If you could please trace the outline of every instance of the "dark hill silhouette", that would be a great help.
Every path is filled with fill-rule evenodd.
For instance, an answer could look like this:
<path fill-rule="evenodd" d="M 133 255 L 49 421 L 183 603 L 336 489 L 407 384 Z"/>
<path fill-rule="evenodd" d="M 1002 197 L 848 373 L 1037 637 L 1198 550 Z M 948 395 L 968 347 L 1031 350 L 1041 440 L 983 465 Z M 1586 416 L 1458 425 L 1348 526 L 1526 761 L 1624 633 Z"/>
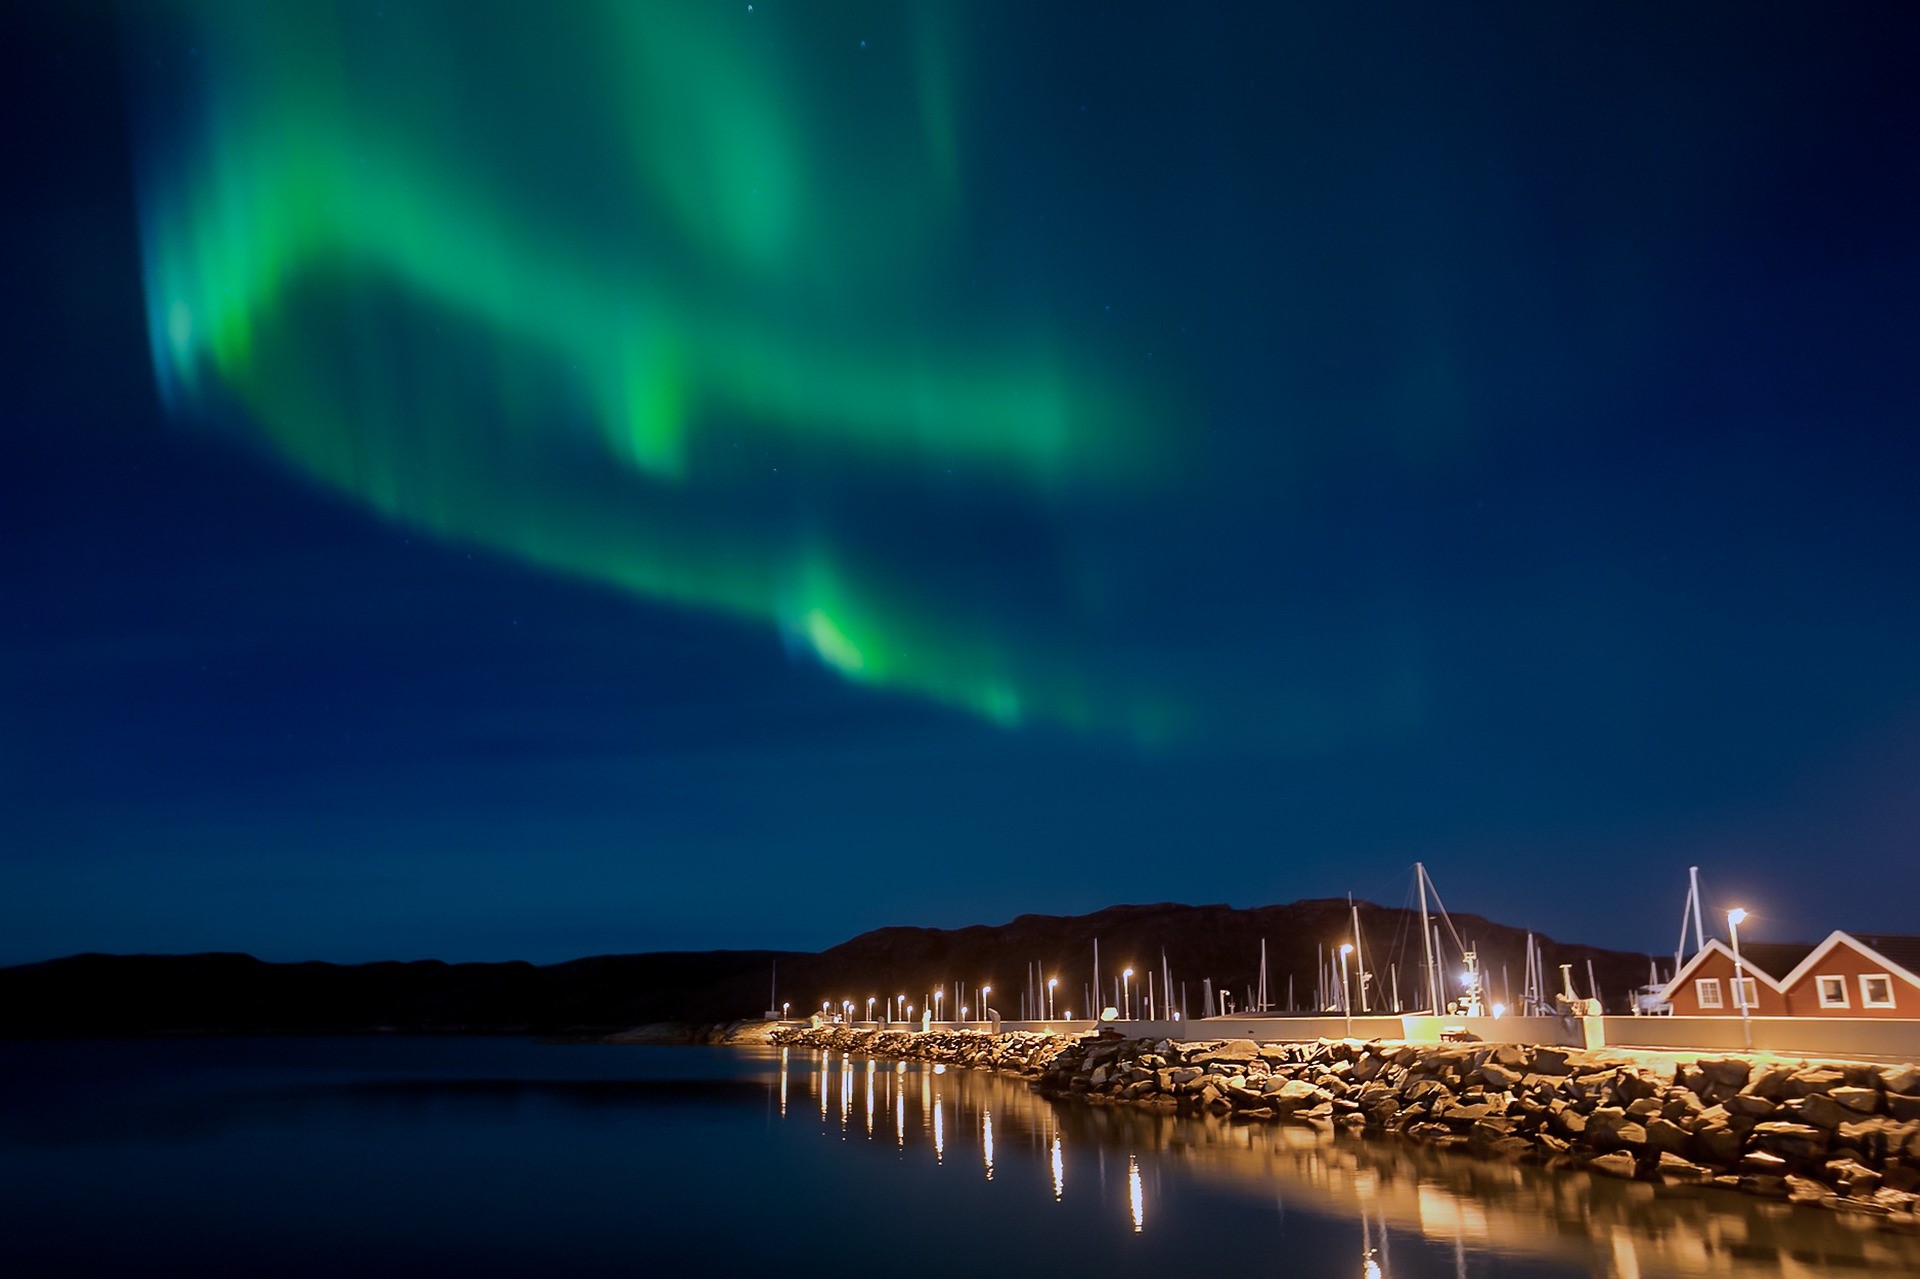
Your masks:
<path fill-rule="evenodd" d="M 1270 998 L 1284 1006 L 1290 974 L 1300 1007 L 1312 1004 L 1317 945 L 1336 946 L 1351 937 L 1347 904 L 1337 899 L 1246 909 L 1168 904 L 1114 907 L 1077 917 L 1023 915 L 1003 925 L 946 930 L 892 926 L 863 934 L 823 952 L 715 951 L 602 956 L 549 965 L 424 961 L 357 964 L 267 963 L 239 953 L 172 956 L 90 954 L 0 969 L 0 1033 L 19 1035 L 419 1032 L 599 1033 L 659 1022 L 710 1022 L 757 1016 L 768 1006 L 770 968 L 778 963 L 780 996 L 799 1014 L 825 1001 L 901 995 L 920 1006 L 929 990 L 956 982 L 995 988 L 992 1003 L 1008 1017 L 1016 1015 L 1028 963 L 1061 980 L 1057 1008 L 1084 1014 L 1095 937 L 1108 981 L 1125 965 L 1157 973 L 1162 947 L 1195 1016 L 1200 1014 L 1201 978 L 1211 977 L 1242 1004 L 1257 975 L 1260 940 L 1268 943 Z M 1409 1008 L 1421 978 L 1417 913 L 1360 904 L 1363 939 L 1384 989 L 1394 962 Z M 1647 956 L 1541 940 L 1551 984 L 1561 963 L 1572 963 L 1582 995 L 1590 957 L 1610 1011 L 1622 1008 L 1627 989 L 1646 981 Z M 1462 939 L 1477 947 L 1493 1000 L 1519 994 L 1524 931 L 1458 913 L 1452 920 Z M 1457 985 L 1458 962 L 1445 968 Z"/>

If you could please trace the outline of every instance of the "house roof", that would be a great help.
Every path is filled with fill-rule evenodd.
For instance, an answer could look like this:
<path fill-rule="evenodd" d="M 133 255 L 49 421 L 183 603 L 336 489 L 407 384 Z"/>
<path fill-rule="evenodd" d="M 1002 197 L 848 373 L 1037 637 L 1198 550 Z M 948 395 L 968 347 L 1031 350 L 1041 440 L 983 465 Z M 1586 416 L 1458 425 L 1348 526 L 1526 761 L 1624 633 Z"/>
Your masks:
<path fill-rule="evenodd" d="M 1788 975 L 1786 984 L 1793 984 L 1818 965 L 1821 960 L 1838 945 L 1845 943 L 1870 953 L 1886 963 L 1891 973 L 1900 977 L 1916 987 L 1920 986 L 1920 936 L 1850 934 L 1837 929 L 1811 951 Z"/>
<path fill-rule="evenodd" d="M 1771 987 L 1777 992 L 1784 992 L 1785 984 L 1782 979 L 1790 969 L 1773 967 L 1790 953 L 1797 952 L 1803 957 L 1817 950 L 1813 945 L 1762 943 L 1757 948 L 1769 951 L 1778 950 L 1779 954 L 1769 954 L 1764 961 L 1754 954 L 1755 945 L 1742 944 L 1740 960 L 1744 973 Z M 1733 955 L 1729 947 L 1717 939 L 1709 939 L 1704 947 L 1683 965 L 1663 989 L 1660 999 L 1670 1002 L 1675 994 L 1709 955 L 1718 954 L 1732 961 Z"/>

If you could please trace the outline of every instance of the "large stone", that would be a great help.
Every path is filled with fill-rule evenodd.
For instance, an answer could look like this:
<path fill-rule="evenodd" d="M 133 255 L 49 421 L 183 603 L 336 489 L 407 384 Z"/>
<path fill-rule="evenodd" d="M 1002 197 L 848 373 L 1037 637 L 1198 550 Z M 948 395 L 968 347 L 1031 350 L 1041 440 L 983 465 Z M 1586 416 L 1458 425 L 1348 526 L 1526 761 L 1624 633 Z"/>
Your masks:
<path fill-rule="evenodd" d="M 1724 1104 L 1729 1112 L 1744 1115 L 1758 1119 L 1764 1119 L 1774 1114 L 1780 1108 L 1776 1102 L 1760 1095 L 1744 1093 L 1728 1099 Z"/>
<path fill-rule="evenodd" d="M 1827 1161 L 1822 1170 L 1824 1179 L 1851 1194 L 1856 1188 L 1870 1192 L 1880 1184 L 1881 1178 L 1880 1172 L 1851 1159 L 1835 1159 Z"/>
<path fill-rule="evenodd" d="M 1325 1099 L 1325 1094 L 1315 1086 L 1303 1080 L 1290 1079 L 1284 1081 L 1276 1088 L 1270 1086 L 1267 1095 L 1278 1104 L 1288 1107 L 1313 1104 Z"/>
<path fill-rule="evenodd" d="M 1897 1120 L 1906 1121 L 1920 1121 L 1920 1094 L 1908 1095 L 1890 1093 L 1885 1096 L 1888 1113 Z"/>
<path fill-rule="evenodd" d="M 1828 1186 L 1816 1180 L 1796 1175 L 1789 1175 L 1785 1178 L 1789 1201 L 1797 1203 L 1819 1203 L 1833 1193 Z"/>
<path fill-rule="evenodd" d="M 1689 1148 L 1692 1134 L 1678 1124 L 1663 1118 L 1653 1118 L 1646 1123 L 1645 1130 L 1647 1143 L 1655 1149 L 1665 1152 L 1682 1152 Z"/>
<path fill-rule="evenodd" d="M 1570 1069 L 1570 1054 L 1564 1050 L 1548 1047 L 1539 1047 L 1533 1051 L 1530 1067 L 1532 1073 L 1547 1076 L 1566 1076 Z"/>
<path fill-rule="evenodd" d="M 1799 1116 L 1805 1123 L 1832 1130 L 1840 1124 L 1856 1117 L 1856 1113 L 1841 1105 L 1831 1097 L 1824 1094 L 1814 1093 L 1803 1098 L 1797 1108 Z"/>
<path fill-rule="evenodd" d="M 1589 1166 L 1594 1172 L 1613 1177 L 1631 1180 L 1636 1176 L 1637 1168 L 1633 1156 L 1624 1152 L 1615 1152 L 1598 1156 L 1591 1161 Z"/>
<path fill-rule="evenodd" d="M 1884 1066 L 1879 1069 L 1881 1084 L 1887 1092 L 1897 1094 L 1920 1094 L 1920 1066 L 1909 1064 L 1894 1066 Z"/>
<path fill-rule="evenodd" d="M 1750 1062 L 1737 1058 L 1700 1059 L 1697 1065 L 1711 1082 L 1736 1089 L 1743 1087 L 1748 1082 L 1751 1071 Z"/>
<path fill-rule="evenodd" d="M 1823 1093 L 1846 1082 L 1845 1072 L 1836 1068 L 1809 1066 L 1796 1069 L 1786 1082 L 1788 1095 L 1802 1097 L 1816 1093 Z"/>
<path fill-rule="evenodd" d="M 1740 1134 L 1722 1125 L 1704 1125 L 1693 1133 L 1692 1150 L 1697 1158 L 1717 1166 L 1729 1166 L 1738 1160 L 1743 1149 L 1743 1142 Z"/>
<path fill-rule="evenodd" d="M 1867 1114 L 1875 1113 L 1879 1107 L 1879 1093 L 1871 1087 L 1843 1086 L 1832 1089 L 1828 1096 L 1841 1106 L 1856 1113 Z"/>
<path fill-rule="evenodd" d="M 1655 1170 L 1661 1181 L 1669 1184 L 1700 1185 L 1711 1183 L 1714 1176 L 1712 1170 L 1686 1160 L 1670 1152 L 1662 1152 Z"/>
<path fill-rule="evenodd" d="M 1497 1062 L 1491 1061 L 1481 1066 L 1475 1073 L 1475 1078 L 1489 1087 L 1503 1091 L 1511 1090 L 1522 1078 L 1521 1074 Z"/>
<path fill-rule="evenodd" d="M 1754 1140 L 1763 1149 L 1777 1154 L 1806 1159 L 1817 1158 L 1826 1154 L 1830 1135 L 1823 1129 L 1811 1125 L 1780 1121 L 1758 1123 L 1753 1131 Z"/>
<path fill-rule="evenodd" d="M 1794 1073 L 1793 1068 L 1783 1065 L 1766 1066 L 1753 1075 L 1744 1089 L 1746 1093 L 1776 1102 L 1782 1100 L 1789 1095 L 1789 1085 Z"/>

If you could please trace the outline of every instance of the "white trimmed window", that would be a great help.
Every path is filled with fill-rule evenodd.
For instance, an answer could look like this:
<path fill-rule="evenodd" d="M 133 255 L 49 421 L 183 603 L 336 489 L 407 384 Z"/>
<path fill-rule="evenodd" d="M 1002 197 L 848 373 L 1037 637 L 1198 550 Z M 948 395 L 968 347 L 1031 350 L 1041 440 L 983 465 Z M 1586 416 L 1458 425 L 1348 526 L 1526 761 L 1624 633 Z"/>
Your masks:
<path fill-rule="evenodd" d="M 1702 1009 L 1719 1009 L 1723 1007 L 1722 986 L 1720 978 L 1696 979 L 1696 999 Z"/>
<path fill-rule="evenodd" d="M 1816 978 L 1819 1006 L 1823 1008 L 1846 1008 L 1850 1006 L 1847 984 L 1843 975 L 1821 975 Z"/>
<path fill-rule="evenodd" d="M 1735 1006 L 1750 1011 L 1758 1007 L 1758 1000 L 1756 979 L 1748 977 L 1735 978 L 1734 986 Z"/>
<path fill-rule="evenodd" d="M 1861 975 L 1860 984 L 1863 1007 L 1888 1009 L 1895 1008 L 1895 997 L 1890 975 L 1882 973 Z"/>

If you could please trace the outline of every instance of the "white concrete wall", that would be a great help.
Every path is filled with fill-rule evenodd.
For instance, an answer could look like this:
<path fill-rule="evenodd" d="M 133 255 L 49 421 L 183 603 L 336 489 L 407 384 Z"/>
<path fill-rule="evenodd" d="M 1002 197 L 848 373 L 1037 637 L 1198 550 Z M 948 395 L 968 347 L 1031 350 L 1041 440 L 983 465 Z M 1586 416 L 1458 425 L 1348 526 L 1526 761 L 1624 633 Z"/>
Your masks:
<path fill-rule="evenodd" d="M 1757 1050 L 1810 1056 L 1920 1061 L 1920 1022 L 1878 1019 L 1754 1017 L 1750 1022 L 1752 1045 Z M 1746 1045 L 1746 1033 L 1738 1016 L 1700 1017 L 1607 1017 L 1602 1019 L 1607 1046 L 1741 1051 Z"/>

